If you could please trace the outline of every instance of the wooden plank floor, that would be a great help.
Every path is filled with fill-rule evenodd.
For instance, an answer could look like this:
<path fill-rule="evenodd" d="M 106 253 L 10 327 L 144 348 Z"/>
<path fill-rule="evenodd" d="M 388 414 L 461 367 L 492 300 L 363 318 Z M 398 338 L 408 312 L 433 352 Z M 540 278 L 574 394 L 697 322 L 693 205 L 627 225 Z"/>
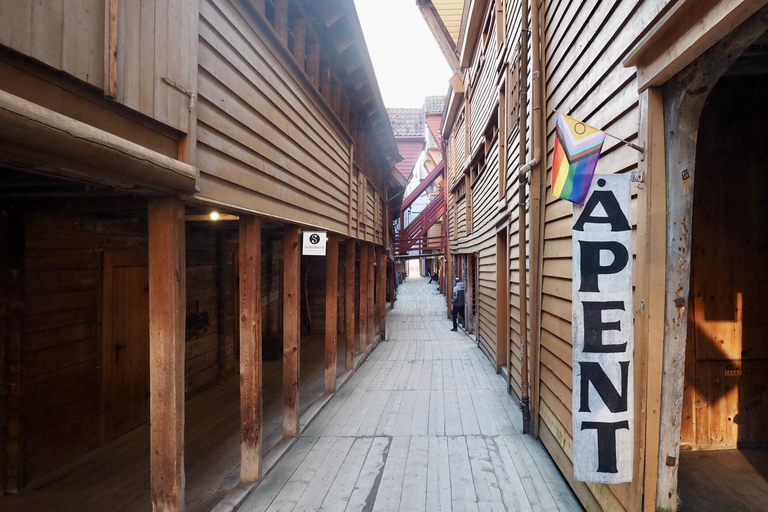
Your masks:
<path fill-rule="evenodd" d="M 504 380 L 495 373 L 489 361 L 463 332 L 450 332 L 451 322 L 445 318 L 445 300 L 426 279 L 411 278 L 399 289 L 396 307 L 387 317 L 388 337 L 307 428 L 302 436 L 239 509 L 246 512 L 303 510 L 352 511 L 573 511 L 582 509 L 541 443 L 521 434 L 521 417 L 517 404 L 506 394 Z"/>
<path fill-rule="evenodd" d="M 768 448 L 754 448 L 752 449 L 705 451 L 684 451 L 680 453 L 679 486 L 679 495 L 682 512 L 736 510 L 746 512 L 762 512 L 768 510 Z"/>
<path fill-rule="evenodd" d="M 149 428 L 145 425 L 116 440 L 80 461 L 76 467 L 62 475 L 57 481 L 38 489 L 28 489 L 17 495 L 0 496 L 0 510 L 4 512 L 54 511 L 91 512 L 119 512 L 150 511 L 149 488 Z M 190 512 L 210 511 L 239 481 L 239 378 L 235 375 L 223 383 L 191 399 L 186 403 L 185 440 L 186 510 Z M 304 413 L 324 392 L 324 352 L 322 338 L 302 339 L 301 365 L 300 414 Z M 275 445 L 282 437 L 282 360 L 264 362 L 264 437 L 266 447 Z M 344 371 L 344 346 L 340 346 L 338 357 L 340 374 Z"/>

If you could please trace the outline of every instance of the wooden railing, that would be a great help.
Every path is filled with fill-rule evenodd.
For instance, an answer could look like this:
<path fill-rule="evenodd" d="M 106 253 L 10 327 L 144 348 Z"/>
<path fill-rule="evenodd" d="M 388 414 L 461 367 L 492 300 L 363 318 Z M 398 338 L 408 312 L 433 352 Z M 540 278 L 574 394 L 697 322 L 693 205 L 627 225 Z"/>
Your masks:
<path fill-rule="evenodd" d="M 424 236 L 427 232 L 446 212 L 446 205 L 444 195 L 438 195 L 433 200 L 406 228 L 401 230 L 397 235 L 395 240 L 396 250 L 398 254 L 408 253 L 414 246 L 424 240 Z M 436 250 L 442 249 L 442 241 Z M 431 237 L 441 240 L 441 237 Z"/>

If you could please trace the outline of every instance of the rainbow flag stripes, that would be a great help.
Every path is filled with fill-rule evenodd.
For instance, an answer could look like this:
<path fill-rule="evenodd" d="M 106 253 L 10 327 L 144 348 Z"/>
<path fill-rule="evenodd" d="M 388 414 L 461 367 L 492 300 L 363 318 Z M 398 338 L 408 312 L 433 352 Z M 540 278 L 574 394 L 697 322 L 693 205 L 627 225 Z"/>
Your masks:
<path fill-rule="evenodd" d="M 587 195 L 606 135 L 605 133 L 563 114 L 557 112 L 556 135 L 552 172 L 552 192 L 554 196 L 582 205 Z"/>

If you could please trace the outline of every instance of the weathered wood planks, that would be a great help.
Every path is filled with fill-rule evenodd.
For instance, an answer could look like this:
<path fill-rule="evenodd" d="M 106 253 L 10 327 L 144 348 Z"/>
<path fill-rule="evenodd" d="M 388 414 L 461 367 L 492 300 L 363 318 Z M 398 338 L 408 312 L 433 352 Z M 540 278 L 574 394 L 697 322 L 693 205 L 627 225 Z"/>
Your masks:
<path fill-rule="evenodd" d="M 184 472 L 184 352 L 186 276 L 185 267 L 184 205 L 178 198 L 168 197 L 149 200 L 149 292 L 150 314 L 150 454 L 150 492 L 153 509 L 159 512 L 183 510 L 185 485 Z"/>
<path fill-rule="evenodd" d="M 240 337 L 240 477 L 243 482 L 252 482 L 261 478 L 262 406 L 262 332 L 261 283 L 262 265 L 261 220 L 252 216 L 242 216 L 240 220 L 239 243 L 239 292 L 238 303 L 239 307 Z"/>

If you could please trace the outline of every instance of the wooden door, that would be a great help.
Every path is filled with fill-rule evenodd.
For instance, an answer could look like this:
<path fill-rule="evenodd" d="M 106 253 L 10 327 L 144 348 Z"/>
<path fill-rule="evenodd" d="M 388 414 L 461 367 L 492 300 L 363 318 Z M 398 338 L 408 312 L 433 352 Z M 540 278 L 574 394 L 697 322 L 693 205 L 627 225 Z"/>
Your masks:
<path fill-rule="evenodd" d="M 147 254 L 134 253 L 105 253 L 104 260 L 102 295 L 102 428 L 103 440 L 108 441 L 128 432 L 149 421 L 149 295 Z"/>

